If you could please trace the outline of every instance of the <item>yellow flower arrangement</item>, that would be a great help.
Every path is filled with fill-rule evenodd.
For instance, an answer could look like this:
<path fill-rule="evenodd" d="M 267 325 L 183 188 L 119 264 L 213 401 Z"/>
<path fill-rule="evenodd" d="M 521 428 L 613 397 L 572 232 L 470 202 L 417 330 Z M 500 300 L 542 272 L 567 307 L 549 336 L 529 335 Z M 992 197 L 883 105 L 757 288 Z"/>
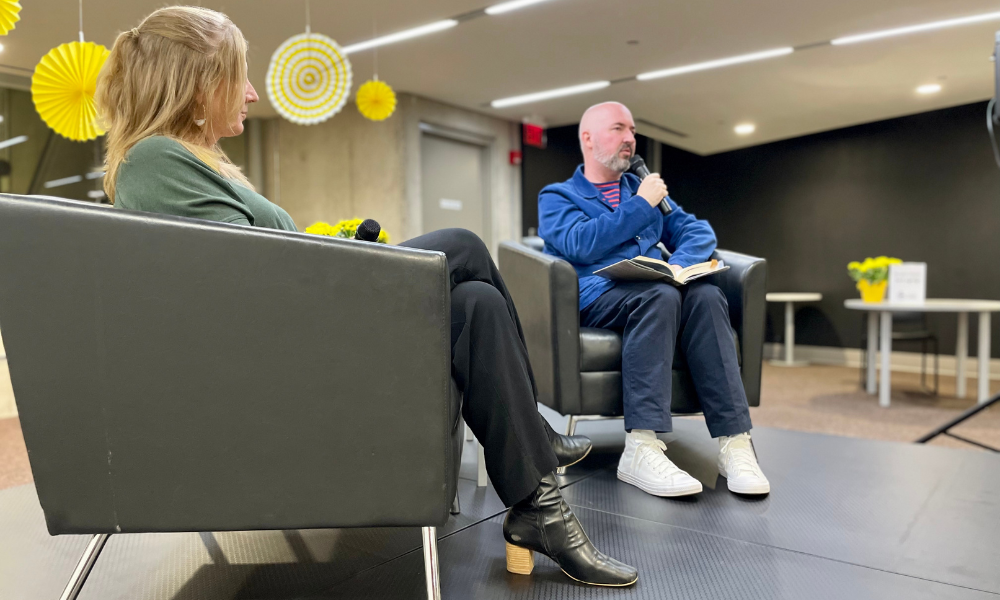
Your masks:
<path fill-rule="evenodd" d="M 901 264 L 901 259 L 882 256 L 874 258 L 868 257 L 862 262 L 852 261 L 847 266 L 849 275 L 856 283 L 856 287 L 860 291 L 865 302 L 881 302 L 884 296 L 887 283 L 889 266 L 893 264 Z"/>
<path fill-rule="evenodd" d="M 389 85 L 376 79 L 367 82 L 360 87 L 357 93 L 356 103 L 360 113 L 365 117 L 374 121 L 381 121 L 389 117 L 394 112 L 397 102 L 395 94 Z"/>
<path fill-rule="evenodd" d="M 850 276 L 857 282 L 865 280 L 871 283 L 878 283 L 887 280 L 888 276 L 888 267 L 893 264 L 899 264 L 903 262 L 899 259 L 882 256 L 875 258 L 867 258 L 862 262 L 853 261 L 849 263 L 847 267 Z"/>
<path fill-rule="evenodd" d="M 320 235 L 349 239 L 353 239 L 358 227 L 363 221 L 362 219 L 353 219 L 349 220 L 343 220 L 333 225 L 325 222 L 318 222 L 306 228 L 305 233 Z M 389 235 L 384 229 L 380 231 L 377 241 L 377 243 L 389 244 Z"/>

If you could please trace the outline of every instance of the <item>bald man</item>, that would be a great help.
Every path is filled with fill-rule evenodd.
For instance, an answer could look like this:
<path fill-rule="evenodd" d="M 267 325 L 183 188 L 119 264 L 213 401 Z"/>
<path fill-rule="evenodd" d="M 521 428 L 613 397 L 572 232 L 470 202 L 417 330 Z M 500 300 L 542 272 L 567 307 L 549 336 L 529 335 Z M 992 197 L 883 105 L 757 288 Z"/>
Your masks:
<path fill-rule="evenodd" d="M 618 467 L 618 478 L 656 496 L 682 496 L 702 492 L 701 483 L 674 465 L 665 454 L 666 446 L 655 434 L 672 431 L 671 414 L 672 369 L 676 346 L 680 344 L 711 434 L 720 441 L 719 470 L 731 491 L 742 494 L 766 494 L 770 484 L 759 468 L 750 438 L 751 421 L 732 336 L 726 297 L 718 287 L 701 279 L 678 288 L 662 281 L 615 282 L 593 274 L 600 268 L 641 255 L 664 260 L 657 244 L 661 242 L 671 254 L 666 259 L 674 271 L 709 260 L 716 247 L 716 236 L 708 223 L 681 209 L 667 194 L 666 186 L 658 173 L 642 179 L 626 172 L 636 147 L 634 122 L 630 111 L 620 103 L 604 103 L 589 108 L 580 119 L 579 138 L 584 161 L 570 180 L 545 187 L 539 195 L 539 235 L 545 240 L 545 252 L 571 262 L 579 276 L 580 326 L 612 329 L 623 333 L 622 374 L 626 445 Z M 673 211 L 664 216 L 656 206 L 665 198 Z"/>

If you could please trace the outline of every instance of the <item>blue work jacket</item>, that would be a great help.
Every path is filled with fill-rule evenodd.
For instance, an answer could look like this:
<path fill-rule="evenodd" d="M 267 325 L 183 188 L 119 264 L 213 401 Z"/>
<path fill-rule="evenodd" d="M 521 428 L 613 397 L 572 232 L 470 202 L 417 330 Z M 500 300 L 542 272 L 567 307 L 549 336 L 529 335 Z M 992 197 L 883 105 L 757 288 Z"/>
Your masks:
<path fill-rule="evenodd" d="M 582 164 L 570 180 L 544 187 L 539 196 L 539 236 L 545 240 L 544 252 L 563 259 L 574 266 L 578 275 L 580 288 L 579 301 L 581 310 L 613 287 L 615 282 L 592 274 L 597 270 L 622 260 L 634 258 L 640 255 L 660 259 L 664 257 L 655 244 L 662 242 L 671 254 L 669 263 L 685 267 L 708 260 L 716 248 L 717 242 L 714 232 L 708 222 L 687 213 L 667 196 L 672 212 L 665 216 L 643 198 L 635 196 L 640 184 L 639 178 L 629 173 L 624 174 L 620 183 L 620 204 L 615 210 L 600 198 L 598 190 L 584 175 Z"/>

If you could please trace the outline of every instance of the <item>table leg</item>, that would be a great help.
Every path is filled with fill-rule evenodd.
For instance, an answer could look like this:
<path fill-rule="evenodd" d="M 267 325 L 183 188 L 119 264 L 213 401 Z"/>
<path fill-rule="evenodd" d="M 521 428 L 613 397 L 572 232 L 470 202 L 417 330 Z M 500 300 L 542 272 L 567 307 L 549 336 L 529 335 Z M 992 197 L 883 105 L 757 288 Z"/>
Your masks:
<path fill-rule="evenodd" d="M 889 311 L 884 311 L 880 313 L 881 323 L 881 331 L 880 336 L 881 350 L 881 376 L 879 388 L 879 405 L 884 408 L 888 408 L 890 404 L 891 371 L 890 364 L 891 360 L 892 330 L 892 313 Z"/>
<path fill-rule="evenodd" d="M 878 345 L 878 314 L 874 311 L 869 311 L 868 316 L 868 327 L 867 340 L 868 344 L 867 351 L 867 393 L 874 395 L 877 387 L 876 368 Z"/>
<path fill-rule="evenodd" d="M 793 302 L 786 302 L 785 309 L 785 361 L 786 365 L 791 366 L 794 362 L 794 340 L 795 336 L 794 325 L 794 315 Z"/>
<path fill-rule="evenodd" d="M 963 399 L 966 395 L 966 361 L 968 350 L 968 313 L 964 312 L 959 312 L 958 317 L 956 347 L 956 396 Z"/>
<path fill-rule="evenodd" d="M 984 403 L 989 397 L 989 378 L 991 331 L 990 314 L 991 313 L 984 311 L 979 313 L 978 326 L 979 324 L 978 341 L 978 394 L 977 399 L 978 403 Z"/>

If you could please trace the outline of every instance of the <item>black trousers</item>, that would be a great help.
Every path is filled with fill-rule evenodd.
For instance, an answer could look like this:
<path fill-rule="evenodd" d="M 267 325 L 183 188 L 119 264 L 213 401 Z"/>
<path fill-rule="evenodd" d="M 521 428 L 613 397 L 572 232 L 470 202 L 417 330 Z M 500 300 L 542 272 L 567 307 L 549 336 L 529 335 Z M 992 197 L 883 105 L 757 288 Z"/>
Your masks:
<path fill-rule="evenodd" d="M 509 507 L 525 498 L 537 488 L 541 478 L 556 469 L 557 461 L 549 440 L 555 434 L 537 411 L 537 393 L 516 309 L 499 272 L 482 240 L 475 233 L 460 229 L 446 229 L 432 232 L 404 242 L 400 246 L 440 251 L 446 255 L 450 273 L 451 303 L 452 374 L 463 395 L 462 416 L 484 448 L 487 472 L 500 498 Z"/>

